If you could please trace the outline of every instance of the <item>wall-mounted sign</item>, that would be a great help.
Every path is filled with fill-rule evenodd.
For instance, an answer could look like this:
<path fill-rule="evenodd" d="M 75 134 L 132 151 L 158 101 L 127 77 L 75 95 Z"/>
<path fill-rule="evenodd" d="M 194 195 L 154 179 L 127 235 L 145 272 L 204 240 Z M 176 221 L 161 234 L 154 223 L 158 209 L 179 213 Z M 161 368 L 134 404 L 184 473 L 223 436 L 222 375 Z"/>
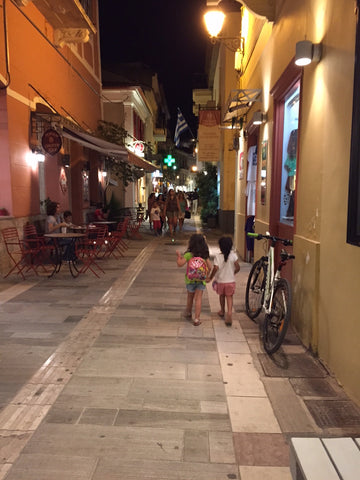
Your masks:
<path fill-rule="evenodd" d="M 42 145 L 44 149 L 45 152 L 51 155 L 53 155 L 57 154 L 60 150 L 62 145 L 62 141 L 61 137 L 57 131 L 51 128 L 47 130 L 43 133 L 42 140 Z"/>
<path fill-rule="evenodd" d="M 203 162 L 207 161 L 212 162 L 217 162 L 219 159 L 220 137 L 220 131 L 219 127 L 220 123 L 220 110 L 201 110 L 199 113 L 199 122 L 198 137 L 199 141 L 198 160 Z"/>
<path fill-rule="evenodd" d="M 135 140 L 128 146 L 130 150 L 138 156 L 140 157 L 144 157 L 145 155 L 145 151 L 144 153 L 145 147 L 145 146 L 144 142 L 139 140 Z"/>
<path fill-rule="evenodd" d="M 67 190 L 67 179 L 65 169 L 64 167 L 61 167 L 60 172 L 59 181 L 61 190 L 63 194 L 65 194 Z"/>

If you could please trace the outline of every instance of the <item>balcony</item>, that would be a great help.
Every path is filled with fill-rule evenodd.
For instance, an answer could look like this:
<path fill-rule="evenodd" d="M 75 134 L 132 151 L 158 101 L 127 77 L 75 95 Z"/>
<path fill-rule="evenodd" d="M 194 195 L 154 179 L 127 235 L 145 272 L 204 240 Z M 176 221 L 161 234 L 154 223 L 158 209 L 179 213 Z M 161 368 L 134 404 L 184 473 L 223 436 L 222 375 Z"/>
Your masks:
<path fill-rule="evenodd" d="M 54 28 L 54 41 L 57 46 L 62 46 L 67 43 L 84 43 L 88 41 L 90 33 L 96 34 L 96 28 L 91 19 L 91 0 L 63 0 L 60 2 L 57 0 L 33 0 L 33 3 L 39 11 L 43 14 L 46 19 Z M 30 2 L 22 0 L 17 0 L 18 5 L 21 1 L 25 5 Z"/>

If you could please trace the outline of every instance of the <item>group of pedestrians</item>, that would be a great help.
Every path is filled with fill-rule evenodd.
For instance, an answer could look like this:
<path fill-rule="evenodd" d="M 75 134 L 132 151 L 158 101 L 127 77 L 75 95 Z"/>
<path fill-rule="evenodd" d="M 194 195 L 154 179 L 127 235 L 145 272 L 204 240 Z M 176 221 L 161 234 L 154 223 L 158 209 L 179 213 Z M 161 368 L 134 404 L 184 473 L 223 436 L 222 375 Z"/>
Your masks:
<path fill-rule="evenodd" d="M 156 197 L 155 193 L 151 193 L 148 199 L 148 213 L 150 224 L 156 235 L 162 235 L 163 232 L 166 225 L 168 226 L 169 234 L 174 242 L 174 235 L 178 226 L 180 233 L 183 229 L 186 212 L 189 208 L 189 204 L 183 191 L 176 193 L 174 189 L 170 189 L 166 197 L 162 194 Z"/>
<path fill-rule="evenodd" d="M 194 234 L 190 237 L 187 251 L 183 254 L 177 249 L 177 265 L 180 267 L 187 265 L 185 276 L 185 283 L 187 291 L 187 301 L 184 315 L 188 319 L 193 321 L 193 325 L 197 326 L 201 324 L 200 318 L 203 292 L 206 287 L 206 283 L 210 282 L 214 279 L 212 285 L 214 289 L 219 296 L 220 308 L 218 314 L 220 318 L 225 318 L 225 325 L 232 326 L 233 297 L 236 285 L 235 280 L 235 274 L 240 271 L 240 267 L 237 255 L 233 249 L 233 243 L 231 237 L 227 236 L 222 236 L 219 240 L 220 253 L 215 256 L 213 266 L 209 257 L 209 249 L 204 234 Z M 195 316 L 194 321 L 192 318 L 193 305 L 195 305 Z"/>

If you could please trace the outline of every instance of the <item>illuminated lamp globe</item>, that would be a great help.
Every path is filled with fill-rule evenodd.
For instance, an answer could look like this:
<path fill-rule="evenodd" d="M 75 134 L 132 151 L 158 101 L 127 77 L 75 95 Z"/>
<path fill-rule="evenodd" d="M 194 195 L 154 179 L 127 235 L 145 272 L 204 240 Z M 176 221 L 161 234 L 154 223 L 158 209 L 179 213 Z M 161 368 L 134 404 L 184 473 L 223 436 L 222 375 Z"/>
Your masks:
<path fill-rule="evenodd" d="M 204 19 L 205 25 L 208 32 L 211 37 L 216 37 L 221 31 L 225 18 L 225 14 L 220 10 L 211 10 L 206 13 L 205 12 Z"/>

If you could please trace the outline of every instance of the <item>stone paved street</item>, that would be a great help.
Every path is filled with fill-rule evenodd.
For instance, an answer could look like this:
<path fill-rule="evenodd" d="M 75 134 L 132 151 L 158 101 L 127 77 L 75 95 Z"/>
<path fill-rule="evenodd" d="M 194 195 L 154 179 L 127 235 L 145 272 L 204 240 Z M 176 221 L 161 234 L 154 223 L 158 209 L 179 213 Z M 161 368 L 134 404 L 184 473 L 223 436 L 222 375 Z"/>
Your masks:
<path fill-rule="evenodd" d="M 191 219 L 173 245 L 167 236 L 155 238 L 146 223 L 142 230 L 142 239 L 128 240 L 129 248 L 121 259 L 101 260 L 105 273 L 99 280 L 89 272 L 74 280 L 65 267 L 54 279 L 31 277 L 24 282 L 13 276 L 0 282 L 0 480 L 141 480 L 145 479 L 178 480 L 291 480 L 288 443 L 291 436 L 360 436 L 360 410 L 346 395 L 328 371 L 304 349 L 293 332 L 289 331 L 282 349 L 271 358 L 263 352 L 259 338 L 259 327 L 244 314 L 244 291 L 251 264 L 242 263 L 238 276 L 232 327 L 226 327 L 218 315 L 218 298 L 209 284 L 203 298 L 202 324 L 196 328 L 182 316 L 186 299 L 184 280 L 185 268 L 176 267 L 175 249 L 185 251 L 189 236 L 200 226 Z M 213 255 L 216 249 L 220 231 L 205 231 Z"/>

